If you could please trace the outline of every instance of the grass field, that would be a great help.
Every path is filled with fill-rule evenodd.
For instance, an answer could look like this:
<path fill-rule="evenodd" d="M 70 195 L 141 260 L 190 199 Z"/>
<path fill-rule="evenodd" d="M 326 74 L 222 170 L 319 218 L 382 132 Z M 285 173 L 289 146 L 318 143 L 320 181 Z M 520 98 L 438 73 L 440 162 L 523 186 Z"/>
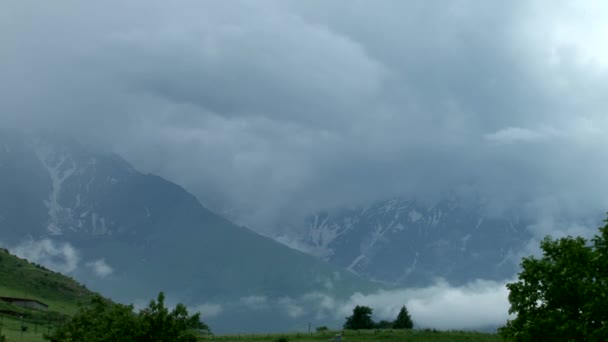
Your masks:
<path fill-rule="evenodd" d="M 408 331 L 398 330 L 381 330 L 379 331 L 371 330 L 369 331 L 357 331 L 327 332 L 308 334 L 304 333 L 284 334 L 231 335 L 219 336 L 206 336 L 201 338 L 200 341 L 224 341 L 228 342 L 247 341 L 265 341 L 269 342 L 282 341 L 281 338 L 285 338 L 288 341 L 309 342 L 307 341 L 323 341 L 327 342 L 331 340 L 338 334 L 342 334 L 342 341 L 347 342 L 395 341 L 430 342 L 458 342 L 462 341 L 477 342 L 492 342 L 503 341 L 500 337 L 494 334 L 490 334 L 474 332 L 448 331 L 420 330 L 412 330 Z"/>
<path fill-rule="evenodd" d="M 42 323 L 33 323 L 26 320 L 23 321 L 23 325 L 27 329 L 21 333 L 21 328 L 22 324 L 21 320 L 3 315 L 0 319 L 2 326 L 0 334 L 5 336 L 8 342 L 14 341 L 33 342 L 39 342 L 44 341 L 43 337 L 43 333 L 47 333 L 53 329 L 53 325 L 50 325 Z"/>

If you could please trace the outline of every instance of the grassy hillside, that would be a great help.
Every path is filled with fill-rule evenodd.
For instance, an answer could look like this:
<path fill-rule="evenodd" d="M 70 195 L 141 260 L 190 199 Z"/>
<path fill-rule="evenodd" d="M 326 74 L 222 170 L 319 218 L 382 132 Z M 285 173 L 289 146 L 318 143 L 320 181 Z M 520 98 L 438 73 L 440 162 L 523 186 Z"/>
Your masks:
<path fill-rule="evenodd" d="M 49 306 L 47 311 L 42 311 L 24 308 L 0 301 L 0 310 L 5 312 L 0 314 L 0 335 L 5 335 L 9 341 L 15 340 L 24 341 L 42 341 L 42 333 L 48 333 L 55 325 L 60 324 L 77 311 L 79 303 L 87 303 L 95 294 L 70 278 L 12 255 L 6 249 L 0 249 L 0 297 L 15 297 L 39 300 Z M 22 335 L 22 325 L 25 330 Z M 13 314 L 6 313 L 8 311 Z"/>
<path fill-rule="evenodd" d="M 497 342 L 502 340 L 498 335 L 475 332 L 449 331 L 421 330 L 412 330 L 408 331 L 400 330 L 385 330 L 377 331 L 372 330 L 368 331 L 355 331 L 333 332 L 327 332 L 308 334 L 304 333 L 294 334 L 242 335 L 208 336 L 203 338 L 199 341 L 215 340 L 228 342 L 257 341 L 265 342 L 286 341 L 308 342 L 317 341 L 321 341 L 328 342 L 338 334 L 342 334 L 342 342 L 398 341 L 425 342 L 457 342 L 461 341 L 476 342 Z"/>

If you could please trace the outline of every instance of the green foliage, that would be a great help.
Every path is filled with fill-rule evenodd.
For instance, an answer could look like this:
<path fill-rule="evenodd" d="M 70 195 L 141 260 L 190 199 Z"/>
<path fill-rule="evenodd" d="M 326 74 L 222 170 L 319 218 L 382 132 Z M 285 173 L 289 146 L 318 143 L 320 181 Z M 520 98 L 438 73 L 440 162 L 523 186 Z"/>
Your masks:
<path fill-rule="evenodd" d="M 324 332 L 329 330 L 330 329 L 326 326 L 320 326 L 316 328 L 316 332 Z"/>
<path fill-rule="evenodd" d="M 363 329 L 373 329 L 375 325 L 371 317 L 373 311 L 370 307 L 357 305 L 353 310 L 352 316 L 346 317 L 346 321 L 343 325 L 344 329 L 356 330 Z"/>
<path fill-rule="evenodd" d="M 608 341 L 608 336 L 608 223 L 590 242 L 580 237 L 574 238 L 570 236 L 556 240 L 547 237 L 541 242 L 542 258 L 529 257 L 522 260 L 522 271 L 519 275 L 519 281 L 506 285 L 510 292 L 509 299 L 511 304 L 510 313 L 516 314 L 516 318 L 507 322 L 506 326 L 500 329 L 500 335 L 507 340 L 520 341 Z"/>
<path fill-rule="evenodd" d="M 412 329 L 413 327 L 413 322 L 409 313 L 406 307 L 404 306 L 403 306 L 400 311 L 396 319 L 393 323 L 393 328 L 398 329 Z"/>
<path fill-rule="evenodd" d="M 189 341 L 196 342 L 196 336 L 188 332 L 191 330 L 209 330 L 208 326 L 201 322 L 199 313 L 189 316 L 186 306 L 179 303 L 171 313 L 164 305 L 164 294 L 161 292 L 158 296 L 157 302 L 151 301 L 148 307 L 140 312 L 139 316 L 141 333 L 145 337 L 145 341 Z"/>
<path fill-rule="evenodd" d="M 100 297 L 94 297 L 89 305 L 81 307 L 80 311 L 68 322 L 64 325 L 56 330 L 48 339 L 50 340 L 54 339 L 62 341 L 90 341 L 94 342 L 99 341 L 134 341 L 138 333 L 138 326 L 137 318 L 133 312 L 133 307 L 129 305 L 116 304 L 112 305 L 108 303 Z"/>
<path fill-rule="evenodd" d="M 156 301 L 151 301 L 148 307 L 138 314 L 134 313 L 132 305 L 112 304 L 98 296 L 93 299 L 90 305 L 82 307 L 78 313 L 67 323 L 55 331 L 48 339 L 55 339 L 61 341 L 83 341 L 98 342 L 145 341 L 149 342 L 164 341 L 192 342 L 196 341 L 196 331 L 208 330 L 207 326 L 200 321 L 200 314 L 189 315 L 184 305 L 178 304 L 173 311 L 169 311 L 164 305 L 164 295 L 161 291 Z"/>

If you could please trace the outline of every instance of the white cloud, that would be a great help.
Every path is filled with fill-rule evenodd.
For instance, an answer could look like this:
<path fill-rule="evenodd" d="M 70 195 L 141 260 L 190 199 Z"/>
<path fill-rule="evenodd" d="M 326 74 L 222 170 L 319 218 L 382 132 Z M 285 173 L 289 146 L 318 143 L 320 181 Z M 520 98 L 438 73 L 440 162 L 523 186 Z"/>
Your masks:
<path fill-rule="evenodd" d="M 485 138 L 490 141 L 503 144 L 526 143 L 544 141 L 556 136 L 559 134 L 555 129 L 545 128 L 541 130 L 535 130 L 517 127 L 507 127 L 509 128 L 502 129 L 496 132 L 485 135 Z"/>
<path fill-rule="evenodd" d="M 607 69 L 608 65 L 608 48 L 604 42 L 608 31 L 608 24 L 605 15 L 608 11 L 608 5 L 605 1 L 593 0 L 576 3 L 563 1 L 542 1 L 530 4 L 532 11 L 546 13 L 547 16 L 540 17 L 536 27 L 546 24 L 553 29 L 542 31 L 546 34 L 544 39 L 552 49 L 552 57 L 549 61 L 553 64 L 568 63 L 568 59 L 573 59 L 576 63 Z M 555 7 L 548 14 L 545 8 L 550 5 Z"/>
<path fill-rule="evenodd" d="M 446 284 L 439 284 L 430 288 L 413 292 L 409 296 L 407 305 L 417 323 L 422 326 L 436 327 L 442 329 L 472 329 L 487 326 L 496 326 L 505 324 L 509 316 L 508 311 L 510 306 L 508 300 L 508 291 L 503 283 L 482 281 L 478 281 L 463 287 L 451 287 Z"/>
<path fill-rule="evenodd" d="M 337 328 L 344 322 L 345 317 L 350 316 L 355 305 L 364 305 L 373 308 L 373 320 L 394 320 L 403 305 L 407 307 L 417 328 L 434 328 L 444 330 L 474 330 L 491 328 L 504 325 L 510 317 L 508 313 L 509 308 L 507 282 L 476 280 L 462 286 L 453 286 L 442 280 L 438 280 L 434 285 L 423 288 L 402 288 L 390 290 L 382 290 L 368 294 L 354 293 L 347 297 L 340 298 L 322 291 L 309 293 L 296 297 L 269 298 L 263 295 L 244 297 L 237 301 L 223 303 L 222 307 L 215 304 L 208 304 L 201 306 L 193 306 L 194 310 L 205 312 L 208 318 L 234 309 L 241 310 L 245 308 L 252 310 L 264 308 L 281 312 L 293 319 L 307 317 Z"/>
<path fill-rule="evenodd" d="M 14 254 L 33 262 L 41 264 L 50 269 L 63 273 L 70 273 L 76 270 L 80 259 L 77 250 L 71 244 L 56 241 L 49 239 L 35 240 L 31 239 L 23 242 L 15 246 L 9 248 Z"/>
<path fill-rule="evenodd" d="M 463 286 L 454 287 L 443 281 L 438 281 L 435 285 L 424 288 L 407 288 L 391 290 L 384 290 L 369 294 L 354 293 L 347 301 L 338 300 L 326 294 L 319 293 L 309 294 L 302 298 L 304 302 L 313 303 L 318 311 L 317 318 L 331 317 L 338 320 L 352 314 L 353 308 L 357 305 L 364 305 L 373 308 L 373 316 L 375 320 L 394 320 L 403 305 L 407 307 L 417 327 L 428 327 L 440 329 L 477 329 L 504 325 L 509 317 L 508 312 L 509 308 L 508 293 L 504 282 L 478 280 Z"/>
<path fill-rule="evenodd" d="M 90 268 L 98 277 L 103 278 L 104 278 L 110 275 L 114 272 L 113 268 L 108 265 L 104 259 L 100 259 L 95 261 L 86 263 L 86 266 Z"/>
<path fill-rule="evenodd" d="M 300 317 L 305 314 L 306 314 L 306 312 L 303 307 L 298 304 L 297 301 L 291 298 L 287 297 L 284 297 L 279 299 L 277 303 L 278 303 L 279 307 L 286 312 L 288 316 L 292 318 L 296 318 Z"/>

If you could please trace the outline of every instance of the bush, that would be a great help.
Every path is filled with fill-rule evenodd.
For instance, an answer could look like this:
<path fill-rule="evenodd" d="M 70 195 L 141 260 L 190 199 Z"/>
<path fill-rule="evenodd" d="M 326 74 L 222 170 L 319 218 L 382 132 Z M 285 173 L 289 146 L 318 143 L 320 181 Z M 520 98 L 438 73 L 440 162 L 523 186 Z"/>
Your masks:
<path fill-rule="evenodd" d="M 316 328 L 316 332 L 324 332 L 329 330 L 327 326 L 321 326 Z"/>

